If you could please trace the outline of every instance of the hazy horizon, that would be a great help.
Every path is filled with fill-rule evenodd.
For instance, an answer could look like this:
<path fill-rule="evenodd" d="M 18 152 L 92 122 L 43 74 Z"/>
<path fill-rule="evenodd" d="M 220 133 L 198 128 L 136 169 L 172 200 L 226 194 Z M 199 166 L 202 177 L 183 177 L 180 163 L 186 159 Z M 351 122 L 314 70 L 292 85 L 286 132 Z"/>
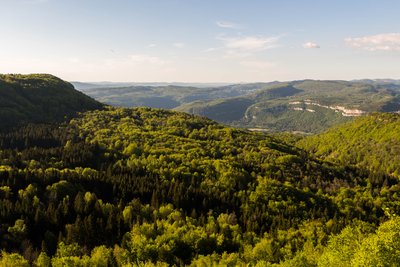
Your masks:
<path fill-rule="evenodd" d="M 226 82 L 222 81 L 218 82 L 212 81 L 192 81 L 188 82 L 180 81 L 161 81 L 163 80 L 157 81 L 158 80 L 150 81 L 119 81 L 95 80 L 91 81 L 79 80 L 70 80 L 67 82 L 74 83 L 100 84 L 148 84 L 219 84 L 224 85 L 241 84 L 264 83 L 272 83 L 276 82 L 283 83 L 288 82 L 308 80 L 323 81 L 346 81 L 350 82 L 365 81 L 395 81 L 399 83 L 400 79 L 388 77 L 386 78 L 371 78 L 349 79 L 315 79 L 309 78 L 290 80 L 281 80 L 259 81 L 261 80 L 248 81 Z"/>
<path fill-rule="evenodd" d="M 349 79 L 314 79 L 304 78 L 306 79 L 286 80 L 282 80 L 260 81 L 251 81 L 243 82 L 245 81 L 231 82 L 226 82 L 220 81 L 222 82 L 206 81 L 202 82 L 194 81 L 189 82 L 175 81 L 147 81 L 143 82 L 139 81 L 100 81 L 102 80 L 94 81 L 89 81 L 73 80 L 67 81 L 73 83 L 79 83 L 108 84 L 123 84 L 127 83 L 138 84 L 219 84 L 223 85 L 236 84 L 262 83 L 267 83 L 278 82 L 282 83 L 294 81 L 308 80 L 335 81 L 350 81 L 348 82 L 357 81 L 369 80 L 374 81 L 382 81 L 387 80 L 400 81 L 400 79 L 392 78 L 371 78 Z"/>

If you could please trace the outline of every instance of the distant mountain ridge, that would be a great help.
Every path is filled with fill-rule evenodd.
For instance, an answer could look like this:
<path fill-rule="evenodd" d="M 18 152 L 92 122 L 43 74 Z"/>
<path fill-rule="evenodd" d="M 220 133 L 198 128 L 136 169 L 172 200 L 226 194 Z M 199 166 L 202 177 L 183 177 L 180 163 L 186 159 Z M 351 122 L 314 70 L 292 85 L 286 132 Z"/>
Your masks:
<path fill-rule="evenodd" d="M 107 87 L 107 83 L 101 83 L 102 87 L 81 89 L 85 93 L 99 101 L 113 106 L 126 107 L 135 107 L 144 106 L 148 107 L 172 109 L 208 117 L 221 123 L 228 124 L 239 127 L 259 129 L 265 131 L 291 131 L 313 133 L 321 132 L 334 125 L 351 120 L 355 117 L 374 112 L 395 112 L 400 110 L 400 80 L 382 79 L 372 80 L 364 80 L 345 81 L 339 80 L 302 80 L 283 82 L 237 84 L 209 87 L 183 86 L 167 84 L 138 84 L 126 86 L 122 83 L 118 86 Z"/>
<path fill-rule="evenodd" d="M 354 82 L 371 83 L 380 84 L 384 83 L 389 84 L 395 84 L 399 85 L 400 83 L 400 79 L 361 79 L 359 80 L 351 80 Z"/>
<path fill-rule="evenodd" d="M 178 110 L 200 115 L 205 115 L 220 122 L 242 127 L 257 128 L 274 131 L 299 131 L 313 133 L 321 132 L 334 125 L 348 121 L 355 117 L 373 112 L 395 112 L 400 110 L 400 85 L 383 83 L 376 84 L 360 82 L 303 80 L 269 85 L 262 89 L 248 95 L 211 101 L 198 101 L 175 108 Z M 220 115 L 226 113 L 226 108 L 236 113 L 234 117 L 224 117 Z"/>
<path fill-rule="evenodd" d="M 78 91 L 69 83 L 49 74 L 32 74 L 28 75 L 14 74 L 0 74 L 0 128 L 4 128 L 22 125 L 28 123 L 46 123 L 59 122 L 67 119 L 73 116 L 78 112 L 102 108 L 104 105 Z"/>
<path fill-rule="evenodd" d="M 30 122 L 34 124 L 0 131 L 0 245 L 1 249 L 0 266 L 202 266 L 397 266 L 400 261 L 398 238 L 400 234 L 400 183 L 400 114 L 379 113 L 366 115 L 315 136 L 262 133 L 226 126 L 201 116 L 163 109 L 106 107 L 73 89 L 72 85 L 50 75 L 2 75 L 0 81 L 0 123 L 9 122 L 16 126 Z M 196 98 L 244 92 L 246 95 L 208 101 L 198 101 L 208 116 L 218 116 L 222 120 L 240 120 L 244 116 L 249 124 L 260 116 L 273 126 L 287 129 L 294 126 L 317 127 L 324 117 L 346 119 L 368 109 L 396 110 L 396 88 L 336 81 L 308 81 L 286 83 L 239 85 L 207 89 L 171 86 L 156 88 L 135 86 L 136 97 L 153 90 L 149 97 L 169 97 L 178 103 Z M 113 88 L 114 95 L 131 96 L 131 88 Z M 66 122 L 54 123 L 75 116 L 78 111 L 84 111 Z M 314 117 L 320 120 L 312 125 Z"/>
<path fill-rule="evenodd" d="M 111 88 L 129 87 L 142 86 L 152 86 L 150 87 L 167 86 L 196 87 L 200 88 L 217 87 L 230 85 L 233 83 L 196 83 L 174 82 L 87 82 L 71 81 L 70 83 L 74 85 L 74 87 L 78 90 L 84 91 L 88 89 Z"/>
<path fill-rule="evenodd" d="M 270 83 L 253 83 L 251 84 L 241 84 L 227 85 L 215 87 L 204 87 L 169 85 L 156 86 L 144 85 L 138 85 L 122 87 L 110 87 L 92 88 L 81 90 L 85 93 L 99 101 L 110 105 L 122 107 L 135 107 L 144 106 L 148 107 L 173 109 L 185 104 L 195 101 L 206 101 L 246 95 L 266 87 Z"/>

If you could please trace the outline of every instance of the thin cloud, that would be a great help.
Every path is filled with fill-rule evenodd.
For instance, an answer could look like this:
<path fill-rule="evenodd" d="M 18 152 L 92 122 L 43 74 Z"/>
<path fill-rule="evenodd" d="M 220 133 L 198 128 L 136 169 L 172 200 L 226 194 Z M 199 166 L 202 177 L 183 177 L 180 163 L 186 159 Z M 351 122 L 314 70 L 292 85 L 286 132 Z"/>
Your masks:
<path fill-rule="evenodd" d="M 208 53 L 210 52 L 213 52 L 218 50 L 222 48 L 211 47 L 209 48 L 208 48 L 202 51 Z"/>
<path fill-rule="evenodd" d="M 144 54 L 134 54 L 136 55 L 132 55 L 128 58 L 130 58 L 131 62 L 141 64 L 158 65 L 158 66 L 165 65 L 166 63 L 165 61 L 158 57 L 148 55 Z"/>
<path fill-rule="evenodd" d="M 232 22 L 226 21 L 217 21 L 216 24 L 217 26 L 223 28 L 236 29 L 240 29 L 243 27 L 240 25 Z"/>
<path fill-rule="evenodd" d="M 186 46 L 185 43 L 177 42 L 172 45 L 176 48 L 184 48 Z"/>
<path fill-rule="evenodd" d="M 320 45 L 317 44 L 313 42 L 307 42 L 303 44 L 303 48 L 310 49 L 316 49 L 320 48 Z"/>
<path fill-rule="evenodd" d="M 265 69 L 270 68 L 275 66 L 275 64 L 271 62 L 267 61 L 255 60 L 251 60 L 247 61 L 244 61 L 240 62 L 240 66 L 241 65 L 248 68 L 259 69 Z"/>
<path fill-rule="evenodd" d="M 219 37 L 219 39 L 223 41 L 226 48 L 235 50 L 246 51 L 261 51 L 267 49 L 273 48 L 278 46 L 277 43 L 280 38 L 281 37 L 262 37 L 248 36 L 246 37 L 233 38 L 229 37 L 227 38 L 223 37 Z"/>
<path fill-rule="evenodd" d="M 370 51 L 400 51 L 400 33 L 385 33 L 383 34 L 373 35 L 361 37 L 352 38 L 352 37 L 345 39 L 345 43 L 349 46 L 354 48 L 359 49 Z"/>

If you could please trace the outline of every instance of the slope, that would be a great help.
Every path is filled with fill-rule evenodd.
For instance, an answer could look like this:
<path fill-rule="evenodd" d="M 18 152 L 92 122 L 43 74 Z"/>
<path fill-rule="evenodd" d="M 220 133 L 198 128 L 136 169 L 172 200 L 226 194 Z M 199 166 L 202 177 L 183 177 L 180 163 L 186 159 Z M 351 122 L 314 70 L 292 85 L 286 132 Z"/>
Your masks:
<path fill-rule="evenodd" d="M 347 225 L 358 223 L 372 228 L 385 219 L 383 205 L 398 211 L 399 196 L 393 191 L 396 185 L 380 183 L 369 184 L 368 173 L 310 157 L 305 152 L 273 136 L 224 126 L 205 118 L 178 112 L 146 108 L 124 109 L 107 108 L 83 113 L 64 125 L 32 125 L 0 135 L 0 228 L 3 233 L 0 237 L 0 248 L 20 253 L 32 263 L 41 251 L 40 259 L 52 256 L 52 264 L 56 266 L 66 261 L 73 266 L 86 265 L 82 262 L 103 259 L 112 266 L 157 262 L 169 265 L 199 265 L 198 261 L 213 262 L 228 257 L 232 266 L 246 264 L 263 266 L 292 258 L 306 246 L 325 245 L 329 236 L 338 232 Z"/>
<path fill-rule="evenodd" d="M 69 118 L 79 112 L 101 108 L 102 104 L 75 90 L 72 85 L 54 76 L 45 74 L 36 74 L 28 75 L 10 74 L 6 75 L 2 74 L 0 77 L 0 128 L 4 128 L 29 123 L 37 123 L 58 122 Z"/>
<path fill-rule="evenodd" d="M 227 98 L 216 101 L 206 101 L 189 103 L 175 109 L 195 114 L 207 116 L 220 122 L 242 127 L 255 128 L 261 128 L 273 131 L 298 131 L 314 133 L 321 132 L 334 125 L 348 121 L 358 116 L 373 112 L 392 112 L 400 110 L 400 94 L 399 85 L 386 83 L 374 83 L 338 81 L 325 81 L 305 80 L 269 85 L 263 89 L 249 95 L 232 98 Z M 225 113 L 236 112 L 235 121 L 230 117 L 225 117 Z"/>
<path fill-rule="evenodd" d="M 315 136 L 311 136 L 299 141 L 298 145 L 314 154 L 315 156 L 338 163 L 354 165 L 368 170 L 375 174 L 382 174 L 378 176 L 384 179 L 386 175 L 400 179 L 400 114 L 377 113 L 367 116 L 358 118 L 356 120 L 333 128 L 324 133 Z"/>

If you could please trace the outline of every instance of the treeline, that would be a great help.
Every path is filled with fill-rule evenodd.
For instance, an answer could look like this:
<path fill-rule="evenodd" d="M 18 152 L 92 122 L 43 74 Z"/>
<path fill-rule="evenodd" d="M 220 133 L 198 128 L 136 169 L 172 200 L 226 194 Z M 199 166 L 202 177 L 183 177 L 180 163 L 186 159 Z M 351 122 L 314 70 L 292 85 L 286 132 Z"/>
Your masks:
<path fill-rule="evenodd" d="M 64 125 L 30 125 L 15 131 L 0 134 L 0 245 L 4 250 L 1 262 L 28 263 L 43 266 L 120 266 L 142 264 L 210 266 L 217 263 L 231 266 L 249 264 L 263 266 L 270 264 L 288 264 L 302 266 L 300 262 L 313 266 L 323 263 L 329 251 L 334 235 L 341 234 L 349 227 L 360 230 L 360 243 L 382 223 L 399 211 L 398 181 L 394 178 L 374 179 L 368 170 L 319 160 L 283 140 L 285 136 L 276 137 L 222 126 L 204 118 L 181 113 L 148 108 L 122 109 L 111 108 L 105 111 L 94 111 L 86 113 Z M 382 238 L 379 229 L 376 235 Z M 398 230 L 391 228 L 391 234 Z"/>

